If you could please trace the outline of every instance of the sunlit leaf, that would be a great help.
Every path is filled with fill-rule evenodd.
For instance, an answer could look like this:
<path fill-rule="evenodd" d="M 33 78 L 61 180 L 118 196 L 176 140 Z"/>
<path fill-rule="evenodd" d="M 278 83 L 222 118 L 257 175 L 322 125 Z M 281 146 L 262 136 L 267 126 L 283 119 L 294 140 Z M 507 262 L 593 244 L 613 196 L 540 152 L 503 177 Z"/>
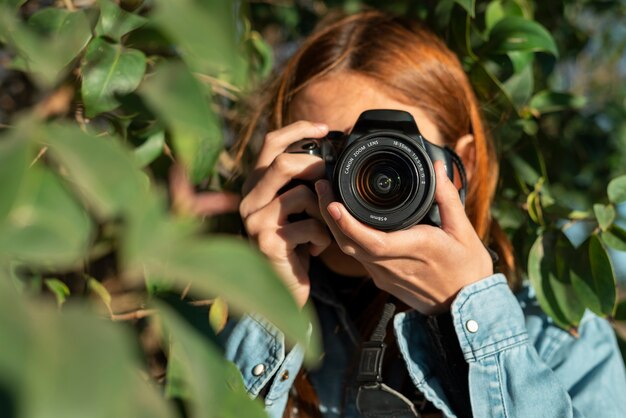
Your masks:
<path fill-rule="evenodd" d="M 546 52 L 558 57 L 558 50 L 554 40 L 549 32 L 537 22 L 516 16 L 510 16 L 499 20 L 489 32 L 489 41 L 485 49 L 488 53 L 500 54 L 504 54 L 514 51 L 539 52 Z"/>
<path fill-rule="evenodd" d="M 616 215 L 615 209 L 613 205 L 594 204 L 593 209 L 601 229 L 604 231 L 608 229 L 612 224 L 615 219 Z"/>
<path fill-rule="evenodd" d="M 110 0 L 98 0 L 100 11 L 100 16 L 95 30 L 96 36 L 106 36 L 118 42 L 121 37 L 147 23 L 147 19 L 134 13 L 130 13 L 122 9 Z"/>
<path fill-rule="evenodd" d="M 61 281 L 57 279 L 46 279 L 44 282 L 46 286 L 54 295 L 56 299 L 58 307 L 62 306 L 65 302 L 66 298 L 70 295 L 70 290 L 66 284 Z"/>
<path fill-rule="evenodd" d="M 493 0 L 488 5 L 485 12 L 485 22 L 487 29 L 491 29 L 494 25 L 507 16 L 518 16 L 523 17 L 523 12 L 520 6 L 514 0 Z"/>
<path fill-rule="evenodd" d="M 107 309 L 110 314 L 113 314 L 111 306 L 112 298 L 108 290 L 97 280 L 91 277 L 86 277 L 87 281 L 87 285 L 91 292 L 97 295 L 99 299 L 103 302 Z"/>
<path fill-rule="evenodd" d="M 624 175 L 613 179 L 610 181 L 607 189 L 608 197 L 611 202 L 616 204 L 626 202 L 626 175 Z"/>
<path fill-rule="evenodd" d="M 620 251 L 626 251 L 626 230 L 614 224 L 607 230 L 602 232 L 601 237 L 603 242 L 610 247 Z"/>
<path fill-rule="evenodd" d="M 148 103 L 167 124 L 171 132 L 175 151 L 186 167 L 190 178 L 195 183 L 202 181 L 211 173 L 223 147 L 223 140 L 220 122 L 209 106 L 207 100 L 202 94 L 202 90 L 196 80 L 182 63 L 168 63 L 157 66 L 156 71 L 140 89 L 141 94 L 145 97 Z"/>
<path fill-rule="evenodd" d="M 547 90 L 543 90 L 543 91 L 536 93 L 530 101 L 529 106 L 533 111 L 540 115 L 543 114 L 565 110 L 582 108 L 585 104 L 586 100 L 584 96 L 580 96 L 564 93 L 555 92 Z"/>
<path fill-rule="evenodd" d="M 222 298 L 218 297 L 212 302 L 209 312 L 209 321 L 212 327 L 216 333 L 221 332 L 226 324 L 228 317 L 228 305 Z"/>
<path fill-rule="evenodd" d="M 127 94 L 135 90 L 143 78 L 146 66 L 146 58 L 141 51 L 125 48 L 118 44 L 112 44 L 101 38 L 96 38 L 89 44 L 81 68 L 81 72 L 83 80 L 81 90 L 87 116 L 92 117 L 99 113 L 112 110 L 120 105 L 114 96 Z"/>
<path fill-rule="evenodd" d="M 209 340 L 204 339 L 186 323 L 179 318 L 177 314 L 165 306 L 159 308 L 162 320 L 171 335 L 172 345 L 169 358 L 166 392 L 168 396 L 181 398 L 189 400 L 193 411 L 193 416 L 197 418 L 207 418 L 236 416 L 265 418 L 266 416 L 261 403 L 250 399 L 245 391 L 240 372 L 228 364 L 219 350 L 212 346 Z M 236 414 L 232 416 L 232 409 L 236 407 Z"/>

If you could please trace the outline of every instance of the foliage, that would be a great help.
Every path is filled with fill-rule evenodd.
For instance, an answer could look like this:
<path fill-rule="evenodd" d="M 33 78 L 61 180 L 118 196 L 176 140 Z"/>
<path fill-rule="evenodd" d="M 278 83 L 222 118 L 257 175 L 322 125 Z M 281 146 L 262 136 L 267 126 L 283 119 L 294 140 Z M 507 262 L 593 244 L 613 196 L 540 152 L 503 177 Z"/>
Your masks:
<path fill-rule="evenodd" d="M 611 36 L 626 14 L 626 6 L 618 1 L 446 0 L 302 0 L 246 3 L 235 0 L 120 0 L 50 1 L 0 0 L 1 76 L 22 89 L 0 89 L 0 321 L 3 348 L 0 354 L 0 409 L 3 417 L 72 416 L 152 416 L 161 417 L 263 416 L 261 405 L 248 399 L 234 366 L 223 360 L 217 336 L 230 312 L 257 311 L 282 329 L 291 341 L 306 344 L 310 313 L 300 313 L 285 288 L 259 254 L 240 239 L 220 235 L 223 208 L 214 202 L 228 197 L 224 179 L 232 116 L 239 99 L 270 74 L 275 59 L 280 62 L 333 6 L 352 12 L 368 6 L 424 20 L 457 52 L 481 99 L 502 159 L 502 176 L 494 213 L 514 242 L 520 265 L 526 269 L 543 309 L 562 327 L 575 329 L 585 309 L 624 321 L 623 303 L 617 304 L 615 256 L 626 250 L 626 115 L 624 87 L 603 87 L 614 73 L 596 69 L 599 56 L 612 66 L 624 56 L 624 36 Z M 180 193 L 178 179 L 187 179 L 209 199 L 201 218 Z M 317 357 L 318 342 L 314 334 L 306 354 L 309 361 Z M 584 77 L 571 76 L 574 64 L 583 65 Z M 598 22 L 612 31 L 597 33 Z"/>

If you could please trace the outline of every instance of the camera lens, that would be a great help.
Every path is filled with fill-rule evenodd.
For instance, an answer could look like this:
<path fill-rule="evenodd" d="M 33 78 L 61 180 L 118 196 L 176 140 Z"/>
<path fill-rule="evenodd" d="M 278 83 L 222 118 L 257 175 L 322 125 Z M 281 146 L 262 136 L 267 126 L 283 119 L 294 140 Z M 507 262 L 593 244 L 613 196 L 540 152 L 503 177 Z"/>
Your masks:
<path fill-rule="evenodd" d="M 390 152 L 380 152 L 367 156 L 356 171 L 355 181 L 357 194 L 364 203 L 378 210 L 392 210 L 404 204 L 409 198 L 413 188 L 417 183 L 409 162 L 403 156 Z"/>

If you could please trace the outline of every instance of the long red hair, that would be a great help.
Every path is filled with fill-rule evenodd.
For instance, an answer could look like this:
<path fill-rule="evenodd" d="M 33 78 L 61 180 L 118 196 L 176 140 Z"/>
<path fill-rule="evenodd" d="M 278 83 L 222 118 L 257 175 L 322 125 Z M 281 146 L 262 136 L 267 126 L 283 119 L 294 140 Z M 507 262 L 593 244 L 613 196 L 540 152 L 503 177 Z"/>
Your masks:
<path fill-rule="evenodd" d="M 490 214 L 490 208 L 497 184 L 498 174 L 498 162 L 494 146 L 483 121 L 479 105 L 468 79 L 456 55 L 450 51 L 442 40 L 419 24 L 392 17 L 377 11 L 367 11 L 355 15 L 330 15 L 318 25 L 319 29 L 307 38 L 269 86 L 265 87 L 245 117 L 242 136 L 234 149 L 237 161 L 242 162 L 250 149 L 255 145 L 251 139 L 260 131 L 272 131 L 292 122 L 290 112 L 293 103 L 302 89 L 325 76 L 348 71 L 368 77 L 378 83 L 397 100 L 421 108 L 439 130 L 446 145 L 454 148 L 457 140 L 468 134 L 474 135 L 475 165 L 466 200 L 466 212 L 472 224 L 484 243 L 494 248 L 500 257 L 499 270 L 506 275 L 512 288 L 517 286 L 516 268 L 511 244 Z M 300 398 L 311 398 L 311 388 L 306 386 L 306 378 L 298 377 Z"/>

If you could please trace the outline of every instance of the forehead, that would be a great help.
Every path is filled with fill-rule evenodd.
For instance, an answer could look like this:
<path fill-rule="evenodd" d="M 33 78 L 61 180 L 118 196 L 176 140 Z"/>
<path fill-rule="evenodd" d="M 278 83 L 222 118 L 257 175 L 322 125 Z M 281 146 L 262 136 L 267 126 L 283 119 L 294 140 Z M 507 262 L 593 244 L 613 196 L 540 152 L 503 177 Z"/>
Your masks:
<path fill-rule="evenodd" d="M 297 94 L 292 104 L 291 111 L 291 123 L 300 120 L 306 120 L 314 122 L 326 123 L 331 130 L 349 132 L 359 116 L 363 111 L 371 109 L 386 109 L 403 110 L 412 114 L 423 136 L 430 141 L 437 144 L 443 144 L 440 132 L 430 118 L 418 107 L 407 104 L 394 99 L 380 83 L 375 80 L 358 74 L 346 72 L 341 72 L 323 78 L 309 85 Z"/>

